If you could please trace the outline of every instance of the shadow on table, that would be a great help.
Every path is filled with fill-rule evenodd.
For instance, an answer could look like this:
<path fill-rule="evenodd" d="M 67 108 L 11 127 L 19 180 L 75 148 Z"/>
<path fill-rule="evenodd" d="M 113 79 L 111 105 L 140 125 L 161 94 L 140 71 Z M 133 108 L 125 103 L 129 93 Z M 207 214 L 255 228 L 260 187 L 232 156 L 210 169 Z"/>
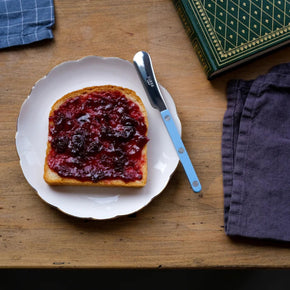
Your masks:
<path fill-rule="evenodd" d="M 16 269 L 11 270 L 3 268 L 0 272 L 0 290 L 15 289 L 19 290 L 24 289 L 56 290 L 60 289 L 63 290 L 67 289 L 71 290 L 78 289 L 120 289 L 125 290 L 136 289 L 140 290 L 147 289 L 210 289 L 236 290 L 245 289 L 249 290 L 256 289 L 270 290 L 290 289 L 290 269 L 268 269 L 214 270 L 168 270 L 164 269 L 152 270 L 82 270 L 56 269 L 50 270 Z"/>

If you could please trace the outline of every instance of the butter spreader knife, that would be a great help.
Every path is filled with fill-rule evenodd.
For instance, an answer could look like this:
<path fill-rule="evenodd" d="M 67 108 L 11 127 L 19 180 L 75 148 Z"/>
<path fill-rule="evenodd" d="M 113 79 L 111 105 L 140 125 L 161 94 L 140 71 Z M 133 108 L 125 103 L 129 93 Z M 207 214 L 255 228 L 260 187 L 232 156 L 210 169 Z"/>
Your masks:
<path fill-rule="evenodd" d="M 152 107 L 159 110 L 161 114 L 162 119 L 165 125 L 173 143 L 187 176 L 191 186 L 194 192 L 201 192 L 201 185 L 191 161 L 180 136 L 173 119 L 171 114 L 166 105 L 159 88 L 158 83 L 157 83 L 150 56 L 147 52 L 140 51 L 133 57 L 133 62 L 138 72 L 139 76 L 142 81 L 144 87 L 147 94 Z"/>

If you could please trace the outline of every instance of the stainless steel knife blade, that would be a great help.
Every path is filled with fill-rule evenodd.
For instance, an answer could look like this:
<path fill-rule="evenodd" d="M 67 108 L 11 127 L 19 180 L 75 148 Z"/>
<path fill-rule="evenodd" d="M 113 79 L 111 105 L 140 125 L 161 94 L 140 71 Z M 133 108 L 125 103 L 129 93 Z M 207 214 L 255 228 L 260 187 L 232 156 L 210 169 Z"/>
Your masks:
<path fill-rule="evenodd" d="M 133 62 L 139 75 L 149 99 L 151 104 L 154 108 L 159 110 L 163 121 L 174 145 L 180 160 L 183 166 L 193 191 L 197 192 L 201 192 L 201 185 L 198 178 L 190 159 L 176 127 L 173 119 L 170 112 L 167 108 L 164 100 L 159 88 L 155 75 L 150 56 L 147 52 L 140 51 L 133 57 Z"/>

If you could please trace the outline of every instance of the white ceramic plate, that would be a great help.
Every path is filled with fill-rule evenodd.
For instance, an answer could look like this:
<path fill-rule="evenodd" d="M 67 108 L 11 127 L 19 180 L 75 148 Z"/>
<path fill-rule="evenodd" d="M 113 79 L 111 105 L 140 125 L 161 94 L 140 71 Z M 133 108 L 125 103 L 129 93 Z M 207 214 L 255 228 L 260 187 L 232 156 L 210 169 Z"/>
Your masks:
<path fill-rule="evenodd" d="M 22 105 L 18 120 L 16 136 L 16 144 L 22 170 L 26 179 L 44 201 L 65 213 L 76 217 L 97 219 L 101 220 L 134 213 L 145 206 L 165 188 L 179 161 L 178 156 L 167 133 L 159 112 L 151 107 L 133 64 L 128 61 L 117 58 L 106 58 L 94 56 L 89 56 L 79 60 L 65 62 L 57 66 L 35 84 L 29 96 Z M 106 84 L 116 85 L 134 90 L 141 98 L 147 110 L 149 126 L 148 135 L 150 140 L 148 144 L 148 177 L 146 186 L 142 188 L 117 188 L 70 186 L 48 186 L 43 178 L 43 171 L 45 156 L 48 131 L 48 118 L 51 107 L 54 102 L 69 92 L 90 86 Z M 160 86 L 161 91 L 168 106 L 173 116 L 178 129 L 181 134 L 181 126 L 173 100 L 165 88 Z"/>

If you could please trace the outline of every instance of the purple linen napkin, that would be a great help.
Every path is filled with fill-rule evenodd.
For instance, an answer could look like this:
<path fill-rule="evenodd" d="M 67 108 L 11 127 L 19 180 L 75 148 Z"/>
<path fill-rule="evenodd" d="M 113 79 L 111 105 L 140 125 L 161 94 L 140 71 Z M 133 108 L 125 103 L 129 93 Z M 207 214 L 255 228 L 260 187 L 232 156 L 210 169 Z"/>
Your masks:
<path fill-rule="evenodd" d="M 54 9 L 53 0 L 0 0 L 0 49 L 2 48 L 26 44 L 46 39 L 54 38 L 51 30 L 55 22 Z"/>
<path fill-rule="evenodd" d="M 225 233 L 230 236 L 242 236 L 256 238 L 290 241 L 290 62 L 275 67 L 266 74 L 250 81 L 234 80 L 229 82 L 227 92 L 228 106 L 224 116 L 223 126 L 222 149 L 223 183 L 224 187 L 224 211 Z"/>

